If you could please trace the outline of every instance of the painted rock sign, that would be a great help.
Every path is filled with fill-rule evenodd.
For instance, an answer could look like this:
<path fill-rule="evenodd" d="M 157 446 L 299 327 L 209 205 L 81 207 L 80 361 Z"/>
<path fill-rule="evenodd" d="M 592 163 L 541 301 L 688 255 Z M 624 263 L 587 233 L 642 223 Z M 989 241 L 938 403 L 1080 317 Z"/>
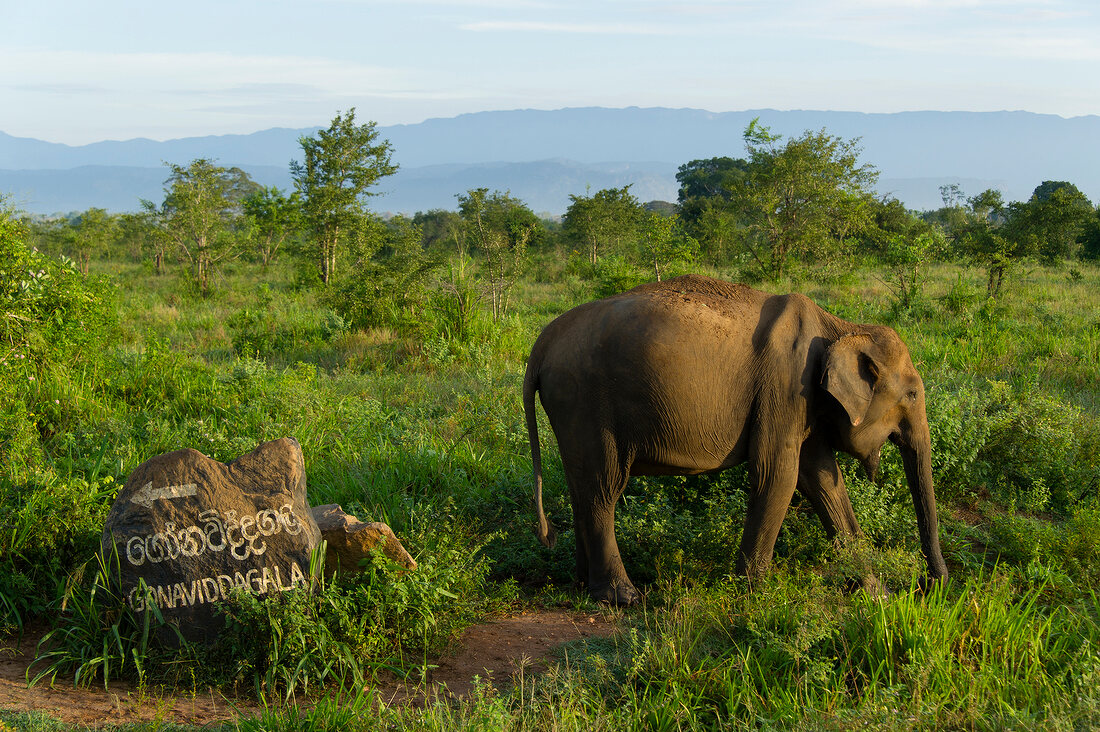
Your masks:
<path fill-rule="evenodd" d="M 211 642 L 223 625 L 213 606 L 229 597 L 235 588 L 266 596 L 307 585 L 311 554 L 321 537 L 306 500 L 306 480 L 301 449 L 296 440 L 285 438 L 260 445 L 256 450 L 225 465 L 189 448 L 157 456 L 139 466 L 131 475 L 108 514 L 102 538 L 102 553 L 119 571 L 120 588 L 126 602 L 137 614 L 148 612 L 153 605 L 190 640 Z"/>

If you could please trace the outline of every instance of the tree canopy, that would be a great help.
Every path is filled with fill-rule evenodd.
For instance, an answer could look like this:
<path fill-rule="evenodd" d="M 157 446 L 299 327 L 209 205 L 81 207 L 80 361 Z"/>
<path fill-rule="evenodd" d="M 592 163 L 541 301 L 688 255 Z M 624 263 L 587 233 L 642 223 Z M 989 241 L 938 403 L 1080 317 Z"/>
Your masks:
<path fill-rule="evenodd" d="M 304 136 L 299 139 L 303 154 L 302 162 L 292 161 L 290 167 L 297 191 L 301 198 L 303 218 L 311 236 L 319 262 L 321 282 L 328 284 L 336 274 L 338 251 L 354 238 L 366 212 L 366 200 L 378 192 L 370 190 L 379 179 L 394 174 L 399 167 L 392 162 L 392 144 L 381 138 L 374 121 L 356 125 L 354 107 L 343 114 L 338 113 L 328 128 L 317 132 L 315 136 Z"/>
<path fill-rule="evenodd" d="M 747 174 L 733 185 L 731 198 L 751 234 L 746 239 L 746 248 L 763 271 L 773 278 L 781 278 L 791 255 L 822 253 L 829 242 L 842 243 L 844 238 L 858 232 L 868 223 L 871 212 L 871 187 L 879 175 L 872 165 L 859 163 L 858 139 L 846 140 L 823 131 L 807 131 L 801 136 L 783 141 L 755 119 L 746 127 L 744 138 L 749 158 Z"/>
<path fill-rule="evenodd" d="M 169 163 L 171 173 L 165 184 L 165 198 L 159 209 L 150 202 L 142 202 L 147 211 L 155 215 L 166 235 L 178 248 L 191 267 L 191 273 L 200 292 L 205 295 L 209 292 L 211 268 L 220 261 L 234 255 L 242 233 L 240 226 L 243 200 L 260 187 L 241 169 L 218 167 L 211 159 L 194 159 L 187 167 Z"/>
<path fill-rule="evenodd" d="M 596 264 L 600 254 L 616 247 L 625 239 L 634 233 L 638 224 L 641 208 L 639 201 L 630 191 L 630 184 L 619 188 L 602 189 L 593 194 L 584 196 L 570 195 L 571 203 L 566 212 L 563 221 L 563 232 L 576 244 L 587 252 L 590 264 Z"/>

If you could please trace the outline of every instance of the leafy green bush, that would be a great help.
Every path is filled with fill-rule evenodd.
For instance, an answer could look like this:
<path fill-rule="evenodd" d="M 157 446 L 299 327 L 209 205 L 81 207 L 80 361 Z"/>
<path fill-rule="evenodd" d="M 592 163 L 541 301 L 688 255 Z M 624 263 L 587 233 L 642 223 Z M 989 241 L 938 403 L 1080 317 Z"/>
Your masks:
<path fill-rule="evenodd" d="M 439 266 L 437 261 L 425 255 L 420 245 L 420 229 L 401 217 L 386 226 L 372 227 L 353 266 L 321 292 L 319 298 L 323 304 L 333 309 L 349 326 L 361 329 L 384 326 L 396 328 L 404 332 L 418 332 L 423 328 L 422 317 L 427 299 L 428 276 Z"/>
<path fill-rule="evenodd" d="M 44 465 L 40 441 L 54 432 L 47 421 L 61 403 L 54 393 L 61 383 L 81 380 L 81 373 L 97 367 L 105 351 L 113 345 L 118 334 L 114 288 L 104 279 L 83 277 L 68 259 L 54 259 L 24 245 L 25 232 L 10 212 L 0 209 L 0 402 L 7 406 L 0 415 L 0 474 L 17 481 L 27 480 Z"/>
<path fill-rule="evenodd" d="M 1100 505 L 1092 503 L 1079 507 L 1067 521 L 1056 523 L 1046 519 L 1007 512 L 993 511 L 983 525 L 971 528 L 969 532 L 983 544 L 992 558 L 1017 568 L 1029 584 L 1041 586 L 1058 601 L 1065 602 L 1083 591 L 1097 591 L 1100 587 Z"/>
<path fill-rule="evenodd" d="M 599 260 L 592 269 L 592 277 L 595 284 L 595 297 L 604 298 L 624 292 L 649 280 L 649 276 L 625 257 L 617 255 L 612 255 Z"/>
<path fill-rule="evenodd" d="M 1033 390 L 1015 391 L 1003 382 L 991 382 L 991 391 L 985 419 L 988 424 L 989 435 L 979 455 L 978 473 L 993 492 L 1009 505 L 1035 512 L 1049 509 L 1065 513 L 1087 495 L 1095 495 L 1094 488 L 1100 480 L 1100 436 L 1096 419 L 1084 416 L 1077 408 Z"/>

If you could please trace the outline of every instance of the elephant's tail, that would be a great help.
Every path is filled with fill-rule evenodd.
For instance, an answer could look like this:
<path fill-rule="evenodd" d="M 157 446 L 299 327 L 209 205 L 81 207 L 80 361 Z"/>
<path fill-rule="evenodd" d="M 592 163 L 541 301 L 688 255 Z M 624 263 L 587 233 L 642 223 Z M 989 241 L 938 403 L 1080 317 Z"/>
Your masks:
<path fill-rule="evenodd" d="M 549 523 L 544 512 L 542 497 L 542 482 L 541 453 L 538 430 L 535 400 L 536 393 L 539 389 L 538 370 L 536 360 L 533 356 L 529 361 L 523 388 L 523 400 L 531 452 L 535 485 L 533 499 L 537 515 L 535 530 L 536 536 L 544 546 L 552 548 L 556 541 L 556 531 Z"/>

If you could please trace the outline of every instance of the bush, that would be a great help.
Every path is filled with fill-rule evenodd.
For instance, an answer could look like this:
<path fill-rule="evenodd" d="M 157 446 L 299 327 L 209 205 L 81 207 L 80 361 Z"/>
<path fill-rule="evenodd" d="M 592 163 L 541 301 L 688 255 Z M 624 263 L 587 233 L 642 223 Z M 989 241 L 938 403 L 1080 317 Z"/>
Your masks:
<path fill-rule="evenodd" d="M 352 327 L 362 329 L 385 326 L 404 332 L 417 332 L 422 326 L 421 318 L 426 300 L 428 278 L 440 263 L 424 254 L 420 241 L 420 229 L 401 217 L 383 229 L 377 229 L 369 239 L 374 242 L 361 252 L 355 264 L 335 282 L 321 292 L 319 300 L 338 314 Z"/>
<path fill-rule="evenodd" d="M 649 276 L 622 256 L 612 255 L 599 260 L 592 270 L 592 274 L 595 285 L 595 297 L 604 298 L 624 292 L 649 280 Z"/>
<path fill-rule="evenodd" d="M 1018 393 L 1003 382 L 990 382 L 991 390 L 986 412 L 989 434 L 978 456 L 978 472 L 994 494 L 1011 507 L 1019 507 L 1034 512 L 1051 509 L 1060 513 L 1067 513 L 1088 494 L 1093 494 L 1100 477 L 1100 439 L 1095 418 L 1088 418 L 1077 408 L 1030 389 Z"/>
<path fill-rule="evenodd" d="M 25 232 L 7 211 L 0 210 L 0 403 L 7 405 L 0 418 L 0 474 L 21 482 L 43 467 L 40 441 L 54 432 L 46 420 L 61 402 L 53 395 L 59 384 L 83 380 L 77 374 L 100 365 L 104 354 L 117 339 L 117 319 L 113 288 L 106 280 L 82 276 L 69 259 L 54 259 L 24 245 Z"/>

